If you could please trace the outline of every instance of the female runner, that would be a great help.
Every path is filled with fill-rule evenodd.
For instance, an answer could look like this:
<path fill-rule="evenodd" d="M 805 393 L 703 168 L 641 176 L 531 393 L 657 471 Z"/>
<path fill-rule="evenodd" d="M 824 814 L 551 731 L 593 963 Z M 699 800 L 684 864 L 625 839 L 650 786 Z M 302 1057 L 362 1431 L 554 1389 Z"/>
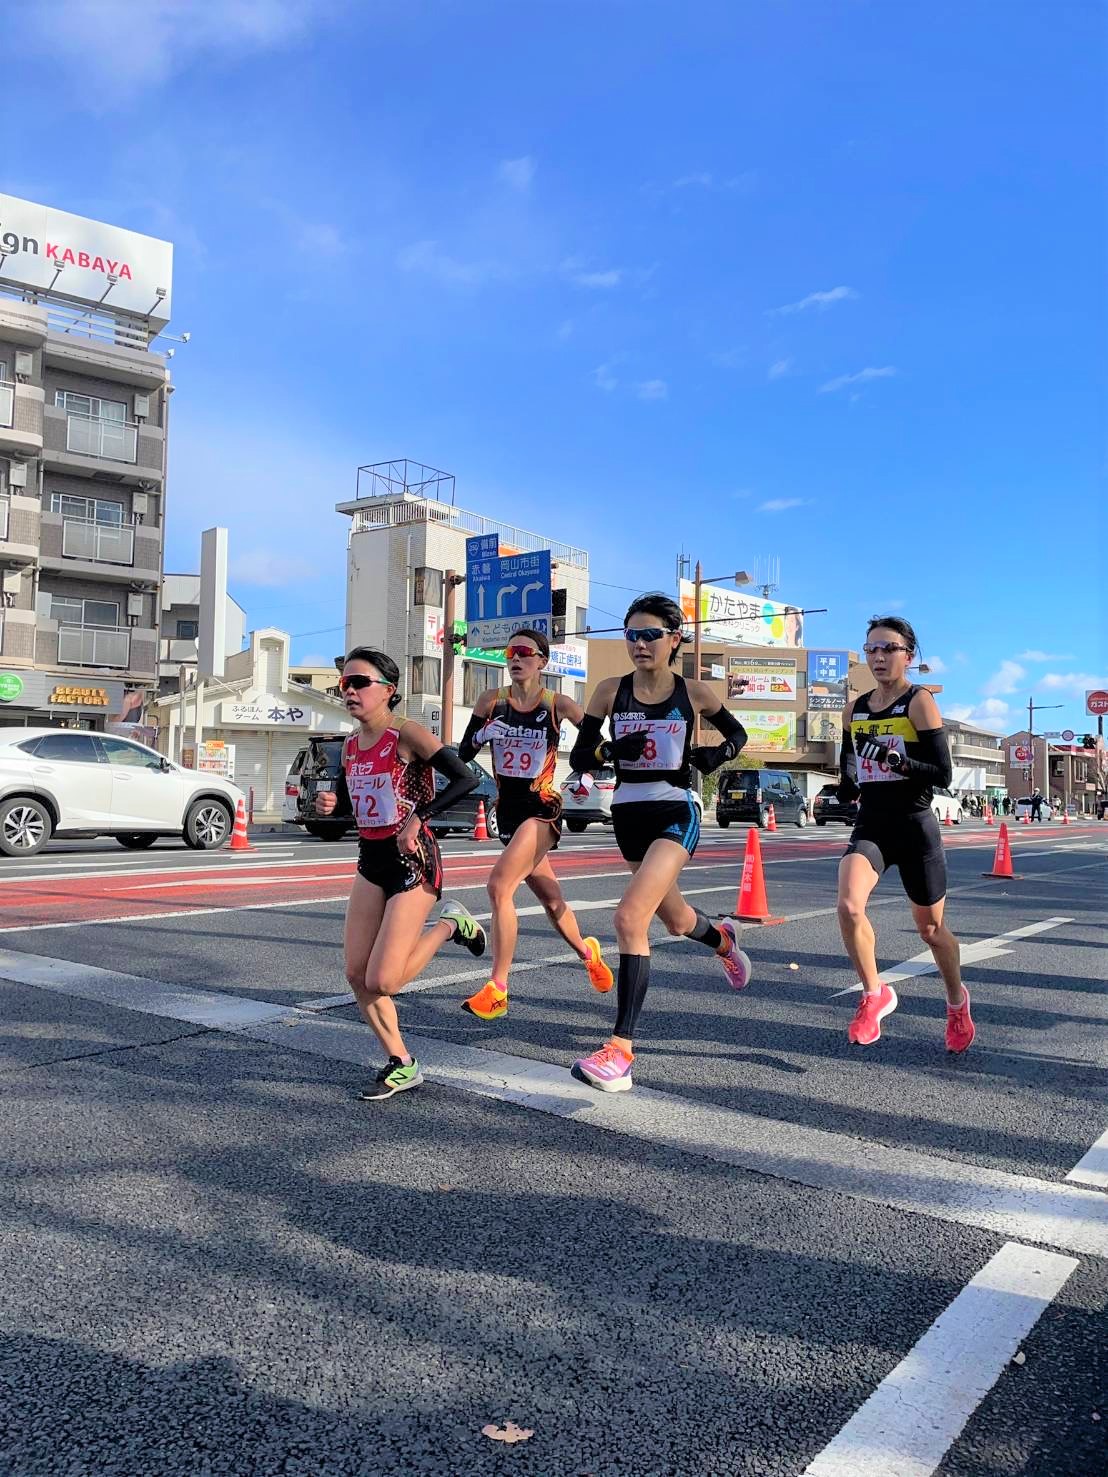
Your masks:
<path fill-rule="evenodd" d="M 399 1028 L 394 996 L 419 973 L 448 939 L 462 945 L 477 957 L 485 951 L 485 932 L 462 905 L 448 902 L 431 928 L 423 929 L 434 902 L 441 897 L 442 867 L 437 841 L 424 822 L 447 809 L 477 786 L 476 776 L 424 726 L 408 720 L 392 725 L 391 710 L 400 702 L 398 665 L 386 654 L 361 645 L 347 655 L 339 685 L 347 710 L 360 726 L 344 743 L 339 791 L 316 795 L 316 811 L 323 816 L 354 814 L 360 838 L 357 871 L 347 909 L 344 938 L 346 977 L 361 1012 L 389 1058 L 372 1083 L 358 1095 L 363 1100 L 385 1099 L 424 1082 L 419 1063 L 408 1053 Z M 446 788 L 436 795 L 433 770 L 447 778 Z"/>
<path fill-rule="evenodd" d="M 714 925 L 703 912 L 687 903 L 677 886 L 681 870 L 696 850 L 700 824 L 690 790 L 692 766 L 707 774 L 741 752 L 747 733 L 703 681 L 686 681 L 671 670 L 683 641 L 681 608 L 663 594 L 646 594 L 635 601 L 625 615 L 625 639 L 634 670 L 623 677 L 602 680 L 591 697 L 569 762 L 581 774 L 606 761 L 615 765 L 617 786 L 611 808 L 616 841 L 633 874 L 614 915 L 619 951 L 616 1025 L 612 1037 L 596 1053 L 573 1064 L 572 1075 L 605 1092 L 630 1089 L 634 1031 L 648 985 L 650 965 L 649 924 L 656 913 L 673 936 L 685 936 L 710 948 L 719 956 L 730 985 L 741 990 L 749 983 L 752 965 L 738 946 L 735 926 L 726 919 Z M 691 745 L 695 713 L 701 713 L 724 736 L 720 745 Z M 601 724 L 609 718 L 612 738 L 601 743 Z"/>
<path fill-rule="evenodd" d="M 838 916 L 845 947 L 862 983 L 863 996 L 847 1034 L 851 1042 L 867 1046 L 880 1039 L 882 1019 L 897 1008 L 897 993 L 878 977 L 875 933 L 866 915 L 866 903 L 886 867 L 897 866 L 919 935 L 932 951 L 945 986 L 947 1001 L 946 1047 L 949 1052 L 963 1053 L 975 1039 L 969 996 L 961 980 L 959 943 L 943 921 L 948 878 L 940 828 L 931 808 L 934 787 L 948 787 L 952 776 L 951 757 L 939 710 L 932 693 L 911 683 L 906 675 L 919 647 L 912 625 L 897 616 L 871 620 L 863 650 L 878 686 L 855 700 L 844 715 L 839 794 L 844 801 L 860 797 L 859 817 L 838 872 Z"/>
<path fill-rule="evenodd" d="M 551 923 L 584 964 L 591 983 L 600 992 L 610 991 L 614 979 L 595 938 L 582 938 L 574 913 L 567 905 L 547 856 L 560 841 L 562 802 L 554 781 L 561 720 L 567 719 L 577 727 L 582 721 L 582 709 L 572 699 L 545 689 L 541 675 L 550 656 L 547 636 L 526 627 L 511 634 L 506 650 L 511 687 L 487 690 L 478 700 L 458 751 L 462 760 L 471 760 L 481 745 L 490 742 L 498 794 L 496 810 L 500 840 L 506 848 L 489 877 L 488 891 L 492 906 L 492 968 L 489 983 L 463 1003 L 463 1008 L 486 1021 L 503 1016 L 508 1010 L 508 977 L 519 932 L 514 895 L 523 880 L 544 908 Z"/>

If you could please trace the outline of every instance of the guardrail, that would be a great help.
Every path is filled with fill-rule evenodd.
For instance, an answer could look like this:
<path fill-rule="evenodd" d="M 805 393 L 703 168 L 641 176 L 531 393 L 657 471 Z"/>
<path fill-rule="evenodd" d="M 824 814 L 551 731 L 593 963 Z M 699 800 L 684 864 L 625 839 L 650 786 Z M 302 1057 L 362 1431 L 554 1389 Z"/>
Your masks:
<path fill-rule="evenodd" d="M 520 552 L 533 552 L 549 549 L 555 561 L 583 569 L 588 569 L 588 555 L 586 551 L 561 543 L 552 542 L 538 534 L 499 522 L 460 508 L 430 500 L 420 499 L 404 501 L 384 500 L 377 507 L 372 502 L 353 511 L 351 532 L 355 533 L 415 522 L 436 522 L 473 535 L 497 534 L 502 544 Z"/>
<path fill-rule="evenodd" d="M 63 523 L 62 554 L 66 557 L 131 566 L 134 561 L 134 527 L 129 525 L 105 524 L 92 521 L 66 518 Z"/>
<path fill-rule="evenodd" d="M 70 452 L 135 464 L 137 457 L 137 424 L 116 421 L 69 412 L 67 416 L 67 434 L 66 449 Z"/>
<path fill-rule="evenodd" d="M 58 663 L 98 667 L 127 668 L 130 664 L 130 630 L 125 628 L 99 627 L 63 624 L 58 629 Z"/>

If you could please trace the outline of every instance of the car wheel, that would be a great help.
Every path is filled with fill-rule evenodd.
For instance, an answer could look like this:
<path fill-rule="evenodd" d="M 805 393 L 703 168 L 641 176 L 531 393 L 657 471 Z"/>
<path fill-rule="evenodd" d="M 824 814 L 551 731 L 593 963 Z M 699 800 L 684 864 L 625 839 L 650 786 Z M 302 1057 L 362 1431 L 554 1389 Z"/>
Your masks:
<path fill-rule="evenodd" d="M 120 845 L 127 849 L 134 849 L 138 850 L 150 848 L 158 838 L 155 833 L 128 833 L 124 834 L 118 834 L 114 837 Z"/>
<path fill-rule="evenodd" d="M 961 824 L 963 820 L 963 812 L 960 807 L 956 813 L 954 822 L 957 826 Z"/>
<path fill-rule="evenodd" d="M 198 850 L 219 849 L 230 839 L 233 826 L 233 817 L 229 809 L 223 802 L 211 798 L 195 801 L 187 813 L 183 830 L 183 839 L 190 848 Z"/>
<path fill-rule="evenodd" d="M 335 823 L 328 823 L 313 822 L 304 824 L 307 834 L 323 841 L 332 842 L 339 841 L 345 836 L 347 828 L 345 822 Z"/>
<path fill-rule="evenodd" d="M 765 829 L 768 825 L 768 811 L 764 809 L 760 809 L 757 818 L 757 826 L 762 829 Z"/>
<path fill-rule="evenodd" d="M 494 840 L 499 839 L 499 831 L 495 805 L 489 805 L 486 810 L 486 826 L 490 839 Z"/>
<path fill-rule="evenodd" d="M 587 821 L 580 819 L 567 819 L 565 823 L 568 830 L 572 833 L 580 833 L 585 831 L 588 823 Z"/>
<path fill-rule="evenodd" d="M 808 824 L 808 817 L 806 809 L 802 806 L 798 811 L 796 819 L 796 827 L 803 828 Z"/>
<path fill-rule="evenodd" d="M 0 853 L 13 857 L 26 857 L 39 853 L 52 835 L 52 821 L 49 813 L 41 803 L 31 798 L 14 798 L 0 805 Z"/>
<path fill-rule="evenodd" d="M 730 824 L 730 818 L 721 819 L 717 817 L 717 823 L 720 828 L 728 828 Z"/>

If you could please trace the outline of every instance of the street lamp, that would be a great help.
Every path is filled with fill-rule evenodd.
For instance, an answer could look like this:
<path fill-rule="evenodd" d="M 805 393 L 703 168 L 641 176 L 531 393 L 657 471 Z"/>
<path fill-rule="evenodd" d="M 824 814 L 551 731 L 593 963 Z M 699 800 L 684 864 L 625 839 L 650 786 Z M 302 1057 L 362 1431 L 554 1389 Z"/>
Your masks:
<path fill-rule="evenodd" d="M 1035 712 L 1063 708 L 1065 704 L 1036 704 L 1030 696 L 1028 702 L 1028 729 L 1029 745 L 1031 756 L 1031 766 L 1029 772 L 1029 787 L 1033 788 L 1034 782 L 1034 745 L 1033 720 Z M 1049 782 L 1049 743 L 1044 737 L 1044 780 L 1047 800 L 1049 800 L 1050 787 Z"/>
<path fill-rule="evenodd" d="M 694 579 L 693 628 L 693 649 L 695 678 L 699 680 L 701 676 L 701 659 L 702 651 L 700 605 L 701 592 L 703 584 L 717 583 L 724 580 L 732 581 L 737 585 L 752 584 L 752 577 L 746 570 L 739 570 L 733 573 L 707 580 L 703 578 L 701 560 L 695 564 Z M 700 743 L 700 718 L 698 712 L 694 717 L 693 743 Z"/>

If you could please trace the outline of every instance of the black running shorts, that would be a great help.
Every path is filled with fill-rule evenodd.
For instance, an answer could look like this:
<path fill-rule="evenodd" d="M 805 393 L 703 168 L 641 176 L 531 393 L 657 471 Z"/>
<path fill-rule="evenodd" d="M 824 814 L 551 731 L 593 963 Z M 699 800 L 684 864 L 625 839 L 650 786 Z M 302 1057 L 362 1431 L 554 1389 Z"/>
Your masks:
<path fill-rule="evenodd" d="M 641 863 L 653 841 L 664 839 L 677 842 L 692 856 L 696 849 L 700 834 L 699 814 L 690 796 L 687 800 L 667 800 L 619 803 L 612 806 L 613 829 L 619 849 L 626 862 Z"/>
<path fill-rule="evenodd" d="M 562 834 L 562 819 L 561 812 L 552 817 L 541 813 L 541 808 L 530 805 L 520 806 L 503 797 L 498 802 L 496 808 L 496 818 L 499 839 L 504 846 L 508 845 L 523 822 L 528 819 L 536 819 L 551 829 L 554 839 L 550 850 L 557 850 Z"/>
<path fill-rule="evenodd" d="M 932 811 L 928 810 L 899 817 L 867 820 L 863 814 L 853 830 L 845 855 L 856 854 L 864 856 L 880 876 L 888 867 L 898 867 L 903 888 L 911 902 L 919 906 L 932 906 L 946 896 L 947 870 L 940 826 Z"/>
<path fill-rule="evenodd" d="M 360 837 L 357 870 L 359 875 L 382 890 L 387 898 L 411 890 L 425 883 L 433 889 L 437 899 L 442 897 L 442 864 L 438 842 L 425 825 L 419 832 L 417 850 L 413 855 L 400 854 L 395 837 L 376 840 Z"/>

